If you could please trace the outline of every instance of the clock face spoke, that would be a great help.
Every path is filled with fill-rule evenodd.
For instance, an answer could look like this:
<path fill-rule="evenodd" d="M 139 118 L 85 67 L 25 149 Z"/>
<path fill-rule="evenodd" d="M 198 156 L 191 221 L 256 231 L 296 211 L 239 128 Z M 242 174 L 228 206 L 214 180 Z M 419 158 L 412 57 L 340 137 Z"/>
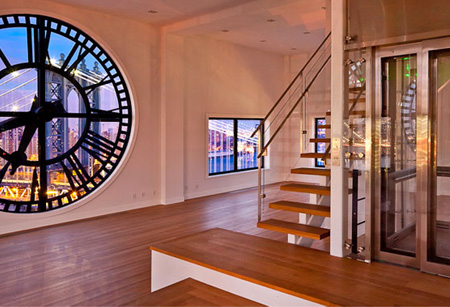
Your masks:
<path fill-rule="evenodd" d="M 0 167 L 0 188 L 8 193 L 0 193 L 0 211 L 19 213 L 43 212 L 64 207 L 74 203 L 97 190 L 114 173 L 123 157 L 129 142 L 133 121 L 131 101 L 125 81 L 114 62 L 92 38 L 69 24 L 49 17 L 28 15 L 11 15 L 8 25 L 0 27 L 0 36 L 5 42 L 5 33 L 16 34 L 16 41 L 6 39 L 11 46 L 1 44 L 0 49 Z M 18 48 L 20 52 L 15 53 L 11 51 Z M 17 40 L 18 46 L 13 46 Z"/>
<path fill-rule="evenodd" d="M 3 179 L 5 176 L 8 169 L 11 164 L 11 163 L 9 160 L 2 168 L 0 171 L 0 184 L 3 180 Z"/>

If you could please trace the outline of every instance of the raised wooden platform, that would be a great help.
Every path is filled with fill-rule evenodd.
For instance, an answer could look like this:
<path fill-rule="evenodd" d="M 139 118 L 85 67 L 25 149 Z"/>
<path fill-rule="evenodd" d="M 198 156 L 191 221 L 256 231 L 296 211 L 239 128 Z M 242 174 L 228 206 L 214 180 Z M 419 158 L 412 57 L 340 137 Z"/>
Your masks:
<path fill-rule="evenodd" d="M 255 302 L 216 288 L 198 281 L 192 278 L 188 278 L 172 285 L 151 293 L 142 296 L 137 299 L 127 303 L 128 306 L 264 306 Z"/>
<path fill-rule="evenodd" d="M 212 270 L 291 295 L 324 305 L 390 306 L 394 305 L 411 306 L 448 306 L 450 301 L 450 279 L 430 275 L 407 269 L 379 263 L 366 264 L 352 260 L 333 257 L 324 252 L 217 228 L 200 233 L 153 245 L 151 250 Z"/>

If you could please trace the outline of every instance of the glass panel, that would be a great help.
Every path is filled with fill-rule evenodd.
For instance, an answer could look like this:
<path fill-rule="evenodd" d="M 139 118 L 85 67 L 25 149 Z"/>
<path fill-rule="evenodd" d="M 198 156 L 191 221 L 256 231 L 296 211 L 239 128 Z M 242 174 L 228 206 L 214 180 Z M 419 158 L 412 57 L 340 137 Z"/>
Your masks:
<path fill-rule="evenodd" d="M 11 65 L 28 62 L 27 35 L 26 28 L 17 28 L 2 29 L 0 32 L 0 48 L 7 59 Z"/>
<path fill-rule="evenodd" d="M 416 249 L 416 135 L 417 58 L 415 54 L 382 59 L 382 74 L 381 145 L 381 226 L 381 250 L 399 254 L 414 256 Z"/>
<path fill-rule="evenodd" d="M 244 120 L 238 119 L 238 129 L 237 152 L 238 156 L 237 165 L 238 170 L 257 168 L 258 166 L 258 162 L 257 158 L 258 152 L 258 136 L 256 135 L 252 138 L 250 138 L 251 134 L 253 133 L 260 123 L 260 120 Z"/>
<path fill-rule="evenodd" d="M 450 108 L 449 104 L 450 98 L 450 50 L 431 53 L 430 57 L 432 65 L 431 74 L 431 92 L 434 97 L 431 97 L 432 104 L 431 111 L 433 120 L 431 127 L 433 137 L 431 138 L 436 145 L 430 147 L 436 151 L 431 153 L 431 159 L 436 168 L 432 168 L 431 185 L 431 198 L 429 212 L 431 213 L 429 217 L 430 222 L 429 245 L 429 260 L 444 263 L 450 264 L 450 189 L 448 188 L 450 185 L 450 140 L 447 133 L 450 129 Z"/>
<path fill-rule="evenodd" d="M 47 159 L 55 158 L 67 152 L 79 139 L 85 129 L 86 118 L 74 117 L 70 118 L 64 117 L 56 117 L 46 124 L 47 144 L 46 152 L 47 154 Z M 63 112 L 78 114 L 86 114 L 86 107 L 80 95 L 73 84 L 61 75 L 51 71 L 46 71 L 47 90 L 46 95 L 46 101 L 55 104 L 60 104 Z"/>
<path fill-rule="evenodd" d="M 233 137 L 234 133 L 234 120 L 224 119 L 211 119 L 209 120 L 208 165 L 209 174 L 213 174 L 234 171 L 234 163 L 233 159 L 234 143 Z"/>

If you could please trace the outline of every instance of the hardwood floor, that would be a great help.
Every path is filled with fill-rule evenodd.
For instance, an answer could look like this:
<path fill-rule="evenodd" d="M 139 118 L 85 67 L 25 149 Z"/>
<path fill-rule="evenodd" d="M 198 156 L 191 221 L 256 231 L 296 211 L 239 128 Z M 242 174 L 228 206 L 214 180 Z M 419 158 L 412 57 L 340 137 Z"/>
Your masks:
<path fill-rule="evenodd" d="M 286 234 L 256 228 L 257 216 L 257 190 L 252 189 L 196 199 L 168 206 L 156 206 L 74 223 L 51 227 L 0 238 L 0 306 L 73 305 L 125 305 L 148 292 L 150 288 L 150 254 L 148 247 L 161 241 L 182 236 L 217 227 L 278 240 L 286 240 Z M 294 221 L 298 216 L 292 212 L 268 213 L 267 218 L 275 217 Z M 297 194 L 295 201 L 308 201 L 308 194 Z M 327 243 L 319 243 L 319 247 L 326 248 Z M 277 191 L 273 196 L 280 199 Z M 277 190 L 279 186 L 274 186 L 270 189 Z"/>

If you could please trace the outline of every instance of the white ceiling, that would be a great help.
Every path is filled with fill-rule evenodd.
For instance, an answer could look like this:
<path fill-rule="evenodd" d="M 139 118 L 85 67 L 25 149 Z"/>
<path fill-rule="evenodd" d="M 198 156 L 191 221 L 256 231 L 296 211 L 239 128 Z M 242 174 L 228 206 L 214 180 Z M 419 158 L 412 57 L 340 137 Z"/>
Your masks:
<path fill-rule="evenodd" d="M 321 41 L 325 35 L 326 12 L 325 8 L 325 0 L 106 0 L 52 0 L 52 1 L 85 8 L 165 27 L 167 32 L 182 35 L 202 35 L 221 40 L 279 54 L 295 54 L 312 51 Z"/>

